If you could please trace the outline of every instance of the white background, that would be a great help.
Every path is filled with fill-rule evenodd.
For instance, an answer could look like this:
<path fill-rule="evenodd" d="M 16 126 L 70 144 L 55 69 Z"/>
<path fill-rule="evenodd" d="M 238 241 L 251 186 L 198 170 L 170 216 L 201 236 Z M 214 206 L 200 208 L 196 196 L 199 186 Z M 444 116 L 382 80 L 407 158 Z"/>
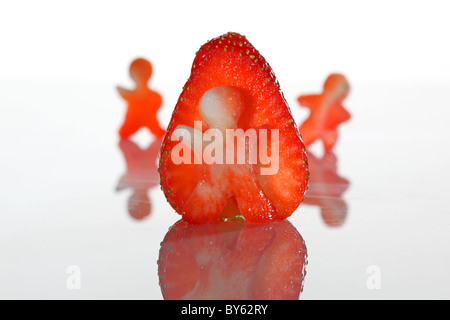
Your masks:
<path fill-rule="evenodd" d="M 344 196 L 350 208 L 346 223 L 340 228 L 329 228 L 321 221 L 319 208 L 302 205 L 290 220 L 306 241 L 309 259 L 303 299 L 330 298 L 450 298 L 448 271 L 450 267 L 449 237 L 450 215 L 449 164 L 450 68 L 450 4 L 445 1 L 219 1 L 0 1 L 0 201 L 0 298 L 130 298 L 161 299 L 156 263 L 160 243 L 169 227 L 179 219 L 156 187 L 149 192 L 153 206 L 153 214 L 144 222 L 136 222 L 127 215 L 128 190 L 120 193 L 113 191 L 126 167 L 117 145 L 117 131 L 126 107 L 115 91 L 115 85 L 132 86 L 128 73 L 129 62 L 139 55 L 152 61 L 155 70 L 150 85 L 164 96 L 159 119 L 166 126 L 182 87 L 187 78 L 196 51 L 205 41 L 229 31 L 245 34 L 273 68 L 298 123 L 308 114 L 295 101 L 300 94 L 320 91 L 324 80 L 330 72 L 344 72 L 353 88 L 345 104 L 353 119 L 340 128 L 340 139 L 336 148 L 340 174 L 352 183 Z M 72 292 L 66 288 L 66 268 L 78 264 L 82 271 L 82 290 Z M 368 290 L 366 268 L 372 265 L 379 266 L 382 274 L 380 290 Z M 146 145 L 149 135 L 142 130 L 135 139 Z"/>
<path fill-rule="evenodd" d="M 1 46 L 0 77 L 21 77 L 115 81 L 122 80 L 125 67 L 131 58 L 141 54 L 155 62 L 155 81 L 166 82 L 183 75 L 187 75 L 196 50 L 207 40 L 229 31 L 245 34 L 270 62 L 280 79 L 290 79 L 294 74 L 298 81 L 322 81 L 324 76 L 332 70 L 345 70 L 356 81 L 368 80 L 428 82 L 450 80 L 449 5 L 447 1 L 277 1 L 126 1 L 72 1 L 1 1 L 0 6 L 0 24 Z"/>

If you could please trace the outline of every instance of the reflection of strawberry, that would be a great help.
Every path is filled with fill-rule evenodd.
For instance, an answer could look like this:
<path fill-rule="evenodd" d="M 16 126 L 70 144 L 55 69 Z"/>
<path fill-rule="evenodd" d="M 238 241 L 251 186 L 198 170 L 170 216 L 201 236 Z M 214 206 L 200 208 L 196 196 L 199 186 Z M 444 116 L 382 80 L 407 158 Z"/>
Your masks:
<path fill-rule="evenodd" d="M 337 160 L 335 155 L 332 151 L 326 152 L 320 159 L 308 151 L 309 167 L 311 174 L 309 185 L 309 189 L 304 201 L 305 204 L 319 206 L 321 210 L 321 214 L 324 221 L 328 226 L 338 226 L 342 225 L 346 217 L 348 209 L 347 204 L 342 196 L 347 189 L 350 183 L 347 179 L 340 177 L 337 172 Z"/>
<path fill-rule="evenodd" d="M 325 150 L 332 150 L 337 141 L 338 137 L 338 133 L 337 129 L 340 124 L 349 120 L 351 116 L 342 104 L 349 92 L 350 88 L 348 81 L 342 74 L 332 74 L 326 79 L 322 94 L 305 95 L 298 97 L 298 102 L 303 106 L 309 108 L 311 112 L 308 118 L 301 124 L 300 129 L 305 145 L 308 146 L 317 140 L 322 140 Z"/>
<path fill-rule="evenodd" d="M 193 63 L 190 76 L 179 98 L 162 145 L 160 161 L 160 174 L 162 188 L 167 199 L 174 209 L 183 216 L 184 220 L 194 223 L 207 223 L 217 221 L 226 207 L 227 215 L 231 212 L 240 212 L 248 222 L 265 222 L 283 219 L 291 215 L 302 201 L 306 189 L 308 177 L 306 152 L 289 109 L 272 70 L 266 61 L 244 36 L 236 33 L 227 33 L 204 44 L 198 51 Z M 175 129 L 182 127 L 194 127 L 194 121 L 203 121 L 202 132 L 213 127 L 222 130 L 239 128 L 244 130 L 257 129 L 279 130 L 279 170 L 273 175 L 262 175 L 260 170 L 263 166 L 259 158 L 257 164 L 233 164 L 219 165 L 174 163 L 170 155 L 179 141 L 171 141 Z M 269 133 L 269 149 L 271 142 Z"/>
<path fill-rule="evenodd" d="M 254 224 L 241 221 L 220 222 L 216 224 L 198 225 L 189 224 L 180 220 L 168 231 L 161 245 L 158 266 L 161 290 L 164 298 L 169 300 L 188 299 L 268 299 L 276 300 L 287 299 L 298 299 L 302 288 L 305 273 L 306 255 L 306 247 L 303 240 L 297 231 L 287 220 L 265 224 Z"/>

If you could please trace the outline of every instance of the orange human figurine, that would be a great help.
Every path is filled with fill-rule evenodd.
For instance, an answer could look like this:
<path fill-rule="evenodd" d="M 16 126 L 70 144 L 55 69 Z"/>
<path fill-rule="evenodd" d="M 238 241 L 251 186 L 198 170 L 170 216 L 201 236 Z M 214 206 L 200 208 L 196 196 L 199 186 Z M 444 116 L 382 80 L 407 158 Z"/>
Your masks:
<path fill-rule="evenodd" d="M 151 212 L 151 203 L 148 194 L 149 190 L 159 184 L 159 176 L 157 172 L 156 161 L 161 143 L 161 139 L 156 139 L 144 150 L 132 141 L 127 139 L 122 139 L 119 143 L 119 147 L 123 154 L 126 164 L 126 172 L 121 178 L 115 190 L 120 191 L 126 188 L 134 189 L 128 201 L 128 212 L 134 219 L 141 220 L 148 216 Z"/>
<path fill-rule="evenodd" d="M 349 120 L 351 116 L 349 112 L 343 107 L 342 103 L 349 93 L 350 87 L 346 78 L 341 74 L 331 74 L 326 80 L 324 84 L 323 93 L 310 95 L 303 95 L 298 98 L 300 105 L 310 109 L 310 115 L 300 126 L 299 130 L 303 138 L 304 145 L 308 146 L 317 140 L 321 139 L 325 150 L 332 150 L 337 141 L 338 137 L 338 133 L 337 129 L 340 124 Z"/>
<path fill-rule="evenodd" d="M 350 182 L 346 179 L 338 175 L 337 170 L 337 159 L 335 154 L 331 151 L 325 152 L 321 159 L 317 157 L 310 151 L 308 151 L 308 161 L 310 174 L 309 189 L 305 197 L 304 204 L 316 206 L 320 208 L 323 221 L 329 226 L 334 227 L 341 226 L 344 222 L 348 212 L 348 205 L 342 197 L 344 192 L 348 189 Z"/>
<path fill-rule="evenodd" d="M 157 112 L 162 103 L 162 98 L 158 93 L 148 88 L 148 83 L 152 74 L 152 66 L 150 62 L 142 58 L 138 58 L 131 63 L 130 68 L 130 75 L 136 84 L 136 88 L 132 90 L 125 89 L 121 87 L 117 87 L 118 92 L 122 97 L 128 103 L 128 107 L 125 119 L 123 124 L 119 131 L 120 138 L 127 138 L 136 132 L 142 127 L 147 127 L 155 137 L 159 138 L 165 135 L 165 131 L 160 126 L 157 117 Z"/>

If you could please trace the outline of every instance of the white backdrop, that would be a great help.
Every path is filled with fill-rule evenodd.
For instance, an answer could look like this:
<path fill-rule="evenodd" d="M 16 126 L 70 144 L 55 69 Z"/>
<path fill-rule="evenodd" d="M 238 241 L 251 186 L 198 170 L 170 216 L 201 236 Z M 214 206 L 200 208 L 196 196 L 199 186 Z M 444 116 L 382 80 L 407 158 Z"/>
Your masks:
<path fill-rule="evenodd" d="M 206 41 L 228 31 L 243 33 L 266 58 L 274 69 L 281 83 L 288 81 L 320 83 L 331 71 L 345 71 L 356 81 L 402 81 L 424 83 L 450 81 L 449 1 L 437 1 L 254 1 L 231 0 L 226 2 L 200 1 L 15 1 L 2 0 L 0 6 L 0 79 L 23 78 L 81 79 L 119 82 L 123 80 L 129 61 L 138 55 L 149 58 L 155 65 L 154 81 L 163 83 L 175 81 L 182 85 L 186 79 L 196 50 Z"/>
<path fill-rule="evenodd" d="M 115 90 L 115 85 L 132 86 L 128 73 L 129 62 L 137 56 L 148 58 L 155 65 L 151 87 L 162 94 L 164 103 L 159 114 L 162 125 L 166 126 L 190 70 L 195 53 L 205 41 L 229 31 L 244 33 L 272 66 L 298 123 L 308 113 L 295 102 L 299 94 L 319 91 L 326 76 L 334 70 L 348 75 L 352 90 L 345 104 L 353 119 L 342 126 L 336 151 L 340 175 L 352 182 L 344 197 L 350 208 L 344 225 L 338 229 L 329 228 L 323 223 L 318 206 L 302 205 L 290 220 L 307 242 L 309 261 L 303 298 L 448 298 L 450 259 L 448 227 L 450 223 L 449 156 L 448 152 L 450 103 L 450 1 L 266 1 L 232 0 L 223 2 L 205 1 L 16 1 L 0 0 L 0 298 L 162 298 L 157 269 L 159 246 L 168 228 L 179 219 L 156 186 L 149 191 L 153 212 L 147 220 L 138 222 L 129 217 L 127 205 L 131 190 L 116 193 L 115 188 L 126 169 L 123 155 L 118 147 L 117 132 L 127 107 Z M 82 290 L 72 291 L 66 287 L 67 269 L 71 264 L 82 267 Z M 368 290 L 366 268 L 377 264 L 382 270 L 382 290 Z M 138 141 L 146 145 L 150 136 L 141 130 Z"/>

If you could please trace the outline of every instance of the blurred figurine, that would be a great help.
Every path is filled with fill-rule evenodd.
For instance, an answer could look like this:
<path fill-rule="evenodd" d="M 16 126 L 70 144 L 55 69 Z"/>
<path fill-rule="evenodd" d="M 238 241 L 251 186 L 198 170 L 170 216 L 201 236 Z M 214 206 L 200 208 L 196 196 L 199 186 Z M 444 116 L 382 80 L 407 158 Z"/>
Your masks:
<path fill-rule="evenodd" d="M 128 201 L 128 212 L 134 219 L 141 220 L 148 216 L 151 212 L 151 204 L 148 194 L 148 190 L 159 184 L 159 176 L 157 170 L 156 161 L 161 143 L 161 139 L 154 140 L 147 149 L 143 150 L 131 140 L 123 139 L 118 143 L 126 162 L 126 172 L 121 178 L 116 188 L 116 192 L 128 188 L 132 188 L 133 192 Z"/>
<path fill-rule="evenodd" d="M 142 127 L 147 127 L 155 137 L 160 138 L 166 133 L 160 126 L 157 119 L 157 112 L 162 103 L 162 98 L 158 93 L 149 89 L 147 85 L 152 73 L 152 66 L 150 62 L 142 58 L 138 58 L 131 63 L 130 68 L 130 75 L 136 84 L 136 88 L 132 90 L 125 89 L 121 87 L 116 87 L 119 93 L 128 104 L 128 108 L 124 122 L 119 132 L 120 138 L 127 138 L 136 132 Z"/>
<path fill-rule="evenodd" d="M 341 226 L 345 220 L 348 210 L 347 204 L 342 197 L 343 193 L 348 189 L 350 182 L 346 179 L 339 176 L 337 172 L 337 159 L 334 153 L 331 151 L 326 152 L 320 159 L 315 156 L 309 150 L 308 155 L 308 159 L 310 174 L 309 189 L 305 197 L 304 204 L 318 206 L 320 207 L 322 218 L 327 225 L 334 227 Z"/>
<path fill-rule="evenodd" d="M 311 112 L 308 118 L 301 125 L 299 129 L 305 145 L 309 146 L 318 139 L 322 140 L 325 150 L 332 150 L 337 141 L 338 137 L 337 129 L 340 124 L 349 120 L 351 116 L 347 110 L 342 105 L 343 101 L 349 93 L 350 87 L 346 78 L 340 74 L 332 74 L 325 80 L 323 93 L 314 95 L 303 95 L 298 98 L 299 105 L 309 108 Z"/>

